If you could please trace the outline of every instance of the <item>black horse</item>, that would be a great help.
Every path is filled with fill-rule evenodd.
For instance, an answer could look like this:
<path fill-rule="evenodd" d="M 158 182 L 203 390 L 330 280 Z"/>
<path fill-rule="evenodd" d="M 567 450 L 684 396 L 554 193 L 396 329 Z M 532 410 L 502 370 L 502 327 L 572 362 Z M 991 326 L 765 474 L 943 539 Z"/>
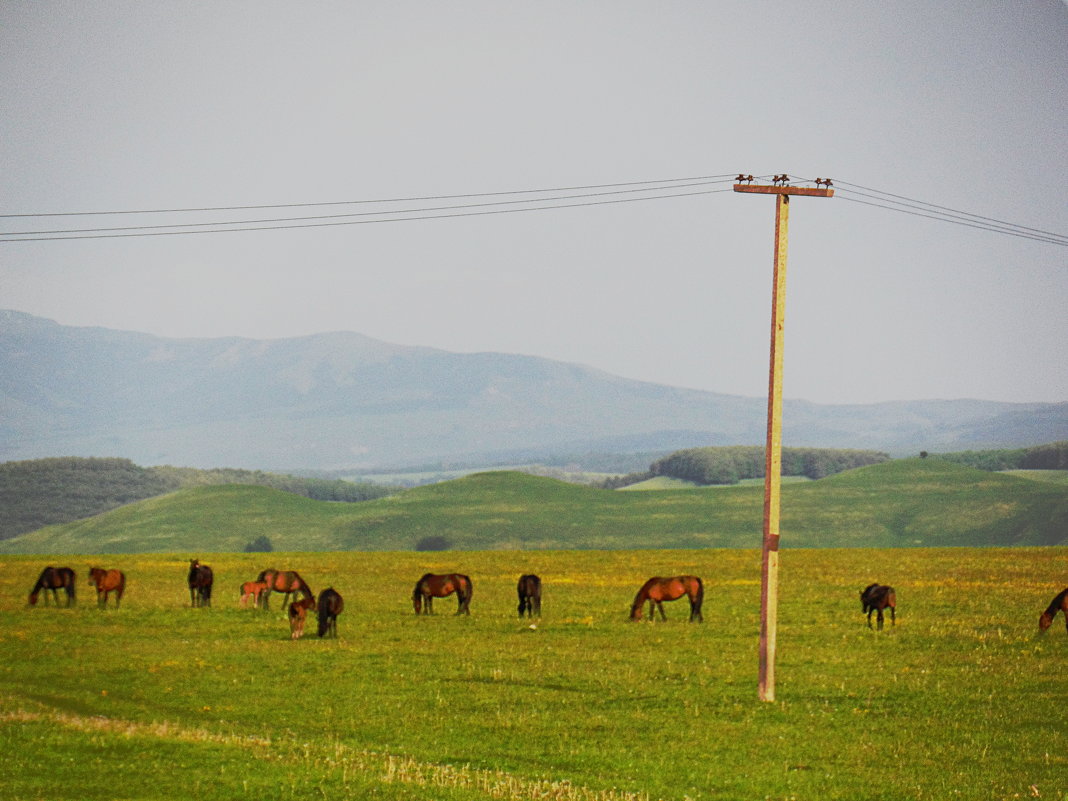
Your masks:
<path fill-rule="evenodd" d="M 37 601 L 39 593 L 44 590 L 45 605 L 47 605 L 48 591 L 52 592 L 53 602 L 58 607 L 58 599 L 57 590 L 61 588 L 65 590 L 67 598 L 67 607 L 75 603 L 75 587 L 76 579 L 75 572 L 69 567 L 57 567 L 47 566 L 41 573 L 28 598 L 29 605 L 34 606 Z"/>
<path fill-rule="evenodd" d="M 331 587 L 323 590 L 319 595 L 317 603 L 318 619 L 318 637 L 331 636 L 337 639 L 337 617 L 343 611 L 344 603 L 342 596 Z"/>
<path fill-rule="evenodd" d="M 190 567 L 188 575 L 188 583 L 191 599 L 191 606 L 195 608 L 205 606 L 210 608 L 213 582 L 213 572 L 209 565 L 201 565 L 197 559 L 192 559 L 190 563 Z"/>
<path fill-rule="evenodd" d="M 525 574 L 519 577 L 517 587 L 518 603 L 518 614 L 521 619 L 525 613 L 528 617 L 541 616 L 541 606 L 542 586 L 540 578 L 533 574 Z"/>
<path fill-rule="evenodd" d="M 892 624 L 896 626 L 896 595 L 894 590 L 891 586 L 874 583 L 867 586 L 860 594 L 863 612 L 867 614 L 868 627 L 872 628 L 871 616 L 873 612 L 877 612 L 878 629 L 882 631 L 884 622 L 884 609 L 889 608 Z"/>

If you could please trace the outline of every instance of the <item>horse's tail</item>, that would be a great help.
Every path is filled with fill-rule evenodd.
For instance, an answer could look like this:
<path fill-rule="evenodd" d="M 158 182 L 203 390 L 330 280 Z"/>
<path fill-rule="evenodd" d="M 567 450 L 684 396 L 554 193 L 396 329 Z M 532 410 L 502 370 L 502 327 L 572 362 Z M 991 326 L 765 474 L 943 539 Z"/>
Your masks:
<path fill-rule="evenodd" d="M 693 604 L 693 611 L 700 616 L 704 597 L 704 587 L 702 578 L 694 576 L 697 587 Z"/>
<path fill-rule="evenodd" d="M 69 568 L 63 568 L 62 571 L 63 582 L 70 602 L 76 602 L 76 577 L 74 571 Z"/>
<path fill-rule="evenodd" d="M 332 606 L 329 594 L 334 591 L 330 588 L 326 589 L 320 595 L 318 606 L 318 629 L 317 633 L 320 638 L 324 637 L 329 627 Z"/>
<path fill-rule="evenodd" d="M 473 595 L 473 583 L 468 575 L 458 574 L 459 586 L 458 588 L 461 593 L 461 605 L 466 611 Z"/>

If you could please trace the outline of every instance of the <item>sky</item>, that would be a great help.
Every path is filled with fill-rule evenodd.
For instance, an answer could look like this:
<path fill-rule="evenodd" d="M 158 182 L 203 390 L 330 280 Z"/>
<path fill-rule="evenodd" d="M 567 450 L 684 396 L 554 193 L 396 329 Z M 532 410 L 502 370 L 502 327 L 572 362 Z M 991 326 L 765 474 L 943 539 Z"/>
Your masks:
<path fill-rule="evenodd" d="M 79 326 L 97 326 L 174 337 L 280 338 L 352 330 L 384 341 L 456 351 L 518 353 L 583 364 L 628 378 L 752 397 L 767 394 L 775 198 L 730 192 L 732 175 L 831 177 L 835 198 L 794 198 L 790 208 L 784 392 L 787 398 L 838 404 L 938 398 L 1060 403 L 1068 394 L 1068 6 L 1060 0 L 844 2 L 782 0 L 521 2 L 113 2 L 0 2 L 0 262 L 0 306 Z M 350 214 L 463 205 L 467 209 L 331 219 L 352 224 L 278 229 L 293 222 L 249 225 L 269 230 L 57 240 L 27 232 Z M 1059 235 L 1050 243 L 887 209 L 892 195 Z M 674 189 L 555 201 L 566 208 L 531 210 L 530 200 L 650 187 Z M 229 210 L 181 214 L 12 216 L 223 207 Z M 446 196 L 448 200 L 296 207 L 305 204 Z"/>

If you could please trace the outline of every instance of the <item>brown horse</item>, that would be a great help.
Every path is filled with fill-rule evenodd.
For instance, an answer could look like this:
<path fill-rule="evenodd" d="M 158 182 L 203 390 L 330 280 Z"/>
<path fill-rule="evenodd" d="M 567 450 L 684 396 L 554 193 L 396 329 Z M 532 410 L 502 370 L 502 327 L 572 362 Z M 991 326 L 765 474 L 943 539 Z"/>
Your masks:
<path fill-rule="evenodd" d="M 191 598 L 191 606 L 195 608 L 205 606 L 210 607 L 213 582 L 213 572 L 209 565 L 201 565 L 197 559 L 192 559 L 190 563 L 190 567 L 187 579 Z"/>
<path fill-rule="evenodd" d="M 444 597 L 456 593 L 458 601 L 458 607 L 457 614 L 470 614 L 469 609 L 473 588 L 471 580 L 468 576 L 460 574 L 436 574 L 426 573 L 416 582 L 412 595 L 413 605 L 416 614 L 432 614 L 432 601 L 434 597 Z"/>
<path fill-rule="evenodd" d="M 256 582 L 264 582 L 267 586 L 262 595 L 262 608 L 269 609 L 269 597 L 272 592 L 279 592 L 284 594 L 283 604 L 289 603 L 289 595 L 300 592 L 304 597 L 314 599 L 314 594 L 309 586 L 296 571 L 281 571 L 271 569 L 260 572 Z"/>
<path fill-rule="evenodd" d="M 1066 629 L 1068 629 L 1068 588 L 1065 588 L 1055 597 L 1046 610 L 1040 617 L 1039 622 L 1040 631 L 1046 631 L 1052 624 L 1054 616 L 1060 611 L 1064 613 L 1066 625 Z"/>
<path fill-rule="evenodd" d="M 884 621 L 884 609 L 889 608 L 892 624 L 896 626 L 896 595 L 894 590 L 891 586 L 874 583 L 867 586 L 860 594 L 863 612 L 867 614 L 868 628 L 872 627 L 871 618 L 872 612 L 877 612 L 877 622 L 879 631 L 883 629 Z"/>
<path fill-rule="evenodd" d="M 344 603 L 342 596 L 331 587 L 324 590 L 320 593 L 317 603 L 318 619 L 318 637 L 331 636 L 337 639 L 337 617 L 343 611 Z"/>
<path fill-rule="evenodd" d="M 541 616 L 541 601 L 542 589 L 540 577 L 533 574 L 523 574 L 519 579 L 517 584 L 518 604 L 518 614 L 521 619 L 525 613 L 528 617 Z"/>
<path fill-rule="evenodd" d="M 67 598 L 67 604 L 69 608 L 75 601 L 75 590 L 76 578 L 75 573 L 71 568 L 47 566 L 41 573 L 28 598 L 29 606 L 35 606 L 41 589 L 45 591 L 44 599 L 46 607 L 48 603 L 48 591 L 51 591 L 54 605 L 58 606 L 58 599 L 57 590 L 61 588 L 65 590 Z"/>
<path fill-rule="evenodd" d="M 310 596 L 305 596 L 289 604 L 288 610 L 288 614 L 291 630 L 291 639 L 296 640 L 303 636 L 306 617 L 308 609 L 316 609 L 316 602 L 314 598 Z"/>
<path fill-rule="evenodd" d="M 242 584 L 240 589 L 241 597 L 241 606 L 246 607 L 249 600 L 253 601 L 254 608 L 260 607 L 262 597 L 268 587 L 267 582 L 257 581 L 250 581 Z"/>
<path fill-rule="evenodd" d="M 690 604 L 690 622 L 700 622 L 704 620 L 701 610 L 704 592 L 702 579 L 691 574 L 673 577 L 654 577 L 645 582 L 636 595 L 631 609 L 630 620 L 634 621 L 641 620 L 643 604 L 648 600 L 650 620 L 655 620 L 655 609 L 659 609 L 662 620 L 667 621 L 661 602 L 676 600 L 684 596 L 688 597 Z"/>
<path fill-rule="evenodd" d="M 95 585 L 98 599 L 98 607 L 106 608 L 108 598 L 111 592 L 115 592 L 116 609 L 118 608 L 125 589 L 125 576 L 123 572 L 116 569 L 107 570 L 97 567 L 90 567 L 89 572 L 89 585 Z"/>

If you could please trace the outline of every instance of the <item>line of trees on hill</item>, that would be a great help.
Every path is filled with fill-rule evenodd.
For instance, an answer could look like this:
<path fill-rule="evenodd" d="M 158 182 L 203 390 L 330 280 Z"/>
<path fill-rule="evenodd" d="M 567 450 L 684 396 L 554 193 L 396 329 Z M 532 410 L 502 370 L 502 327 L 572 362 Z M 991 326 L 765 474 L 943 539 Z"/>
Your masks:
<path fill-rule="evenodd" d="M 680 450 L 654 461 L 646 473 L 620 477 L 626 481 L 606 483 L 606 486 L 623 486 L 657 476 L 666 476 L 691 482 L 700 485 L 733 485 L 744 479 L 762 478 L 765 474 L 765 448 L 758 446 L 730 446 L 726 447 L 706 447 Z M 782 454 L 782 474 L 789 476 L 802 476 L 817 479 L 846 470 L 887 461 L 890 457 L 885 453 L 873 451 L 808 448 L 784 448 Z"/>
<path fill-rule="evenodd" d="M 318 500 L 352 502 L 374 499 L 390 494 L 392 490 L 378 485 L 337 480 L 299 478 L 287 475 L 235 469 L 198 470 L 193 468 L 159 467 L 141 467 L 127 459 L 65 457 L 0 463 L 0 539 L 7 539 L 48 525 L 68 522 L 93 516 L 126 504 L 193 486 L 228 484 L 249 484 L 269 487 Z"/>
<path fill-rule="evenodd" d="M 1068 440 L 1027 448 L 999 450 L 969 451 L 930 455 L 933 457 L 983 470 L 998 471 L 1021 469 L 1054 470 L 1068 470 Z"/>

